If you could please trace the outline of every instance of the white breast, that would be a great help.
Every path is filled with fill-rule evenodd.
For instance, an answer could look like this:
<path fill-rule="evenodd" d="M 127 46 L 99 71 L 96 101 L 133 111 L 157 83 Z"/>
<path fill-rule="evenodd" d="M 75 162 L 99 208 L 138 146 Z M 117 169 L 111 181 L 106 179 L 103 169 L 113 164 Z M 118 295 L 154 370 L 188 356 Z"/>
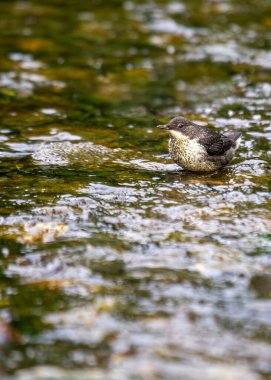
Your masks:
<path fill-rule="evenodd" d="M 211 171 L 217 168 L 215 164 L 208 159 L 208 155 L 206 151 L 202 145 L 198 143 L 196 139 L 191 139 L 180 132 L 174 131 L 170 131 L 171 136 L 169 143 L 169 151 L 172 158 L 176 163 L 184 168 L 184 169 L 194 171 Z"/>

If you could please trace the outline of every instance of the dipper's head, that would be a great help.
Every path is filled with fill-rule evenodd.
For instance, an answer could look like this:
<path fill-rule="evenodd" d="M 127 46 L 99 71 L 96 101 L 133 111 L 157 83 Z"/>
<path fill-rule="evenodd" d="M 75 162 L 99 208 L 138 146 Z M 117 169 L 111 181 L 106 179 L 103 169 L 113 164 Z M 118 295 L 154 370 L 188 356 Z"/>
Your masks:
<path fill-rule="evenodd" d="M 170 131 L 181 131 L 183 127 L 194 126 L 196 125 L 184 117 L 178 116 L 171 119 L 169 123 L 164 125 L 159 125 L 156 127 Z"/>

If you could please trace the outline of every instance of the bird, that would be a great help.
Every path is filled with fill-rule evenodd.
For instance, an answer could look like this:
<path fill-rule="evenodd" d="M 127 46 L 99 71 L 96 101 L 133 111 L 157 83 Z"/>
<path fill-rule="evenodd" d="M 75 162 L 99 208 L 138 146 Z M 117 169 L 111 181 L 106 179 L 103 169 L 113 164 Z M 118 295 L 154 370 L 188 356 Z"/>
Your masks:
<path fill-rule="evenodd" d="M 194 172 L 211 172 L 219 170 L 231 162 L 240 144 L 242 132 L 232 132 L 234 131 L 220 133 L 213 130 L 206 126 L 199 125 L 181 116 L 177 116 L 170 120 L 169 124 L 159 125 L 157 127 L 168 131 L 170 136 L 169 143 L 169 153 L 174 162 L 186 170 Z"/>

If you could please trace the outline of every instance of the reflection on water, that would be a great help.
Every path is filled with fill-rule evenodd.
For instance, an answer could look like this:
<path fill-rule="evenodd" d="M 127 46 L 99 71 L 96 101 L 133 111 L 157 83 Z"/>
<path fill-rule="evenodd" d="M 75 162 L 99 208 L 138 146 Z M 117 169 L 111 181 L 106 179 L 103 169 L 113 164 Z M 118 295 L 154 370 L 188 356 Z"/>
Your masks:
<path fill-rule="evenodd" d="M 0 140 L 0 248 L 1 252 L 0 369 L 2 378 L 19 380 L 54 379 L 110 379 L 263 380 L 270 378 L 270 298 L 271 294 L 270 239 L 270 3 L 262 0 L 243 3 L 230 1 L 122 1 L 43 1 L 2 1 L 0 21 L 0 45 L 1 55 L 0 84 L 1 119 Z M 219 130 L 243 131 L 242 145 L 233 163 L 219 172 L 208 174 L 187 173 L 173 163 L 167 155 L 167 138 L 154 126 L 178 114 L 215 126 Z"/>

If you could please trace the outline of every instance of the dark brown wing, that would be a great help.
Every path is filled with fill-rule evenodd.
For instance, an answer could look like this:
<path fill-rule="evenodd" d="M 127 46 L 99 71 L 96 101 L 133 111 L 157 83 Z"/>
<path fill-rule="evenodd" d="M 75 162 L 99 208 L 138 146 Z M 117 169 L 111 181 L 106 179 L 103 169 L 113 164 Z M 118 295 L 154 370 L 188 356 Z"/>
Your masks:
<path fill-rule="evenodd" d="M 234 141 L 229 138 L 226 136 L 219 133 L 215 133 L 210 136 L 199 139 L 199 143 L 202 144 L 205 148 L 208 154 L 212 156 L 216 155 L 217 156 L 223 155 L 227 150 L 231 148 L 234 142 Z"/>

